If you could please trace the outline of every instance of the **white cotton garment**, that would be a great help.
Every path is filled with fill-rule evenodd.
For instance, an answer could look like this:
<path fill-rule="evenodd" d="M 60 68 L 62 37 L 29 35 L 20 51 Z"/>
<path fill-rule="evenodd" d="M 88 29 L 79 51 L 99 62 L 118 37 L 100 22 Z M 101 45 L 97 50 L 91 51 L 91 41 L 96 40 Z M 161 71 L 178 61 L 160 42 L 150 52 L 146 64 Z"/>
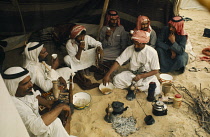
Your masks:
<path fill-rule="evenodd" d="M 87 68 L 93 65 L 95 65 L 95 48 L 91 49 L 85 51 L 82 51 L 81 57 L 79 62 L 77 62 L 73 61 L 73 60 L 69 55 L 65 56 L 64 60 L 66 64 L 70 64 L 67 66 L 70 66 L 73 71 L 76 72 L 80 70 L 86 69 Z"/>
<path fill-rule="evenodd" d="M 114 84 L 116 88 L 120 88 L 122 89 L 126 88 L 130 86 L 134 75 L 131 71 L 135 71 L 139 69 L 141 66 L 141 70 L 147 72 L 149 72 L 153 70 L 159 70 L 160 68 L 159 61 L 157 53 L 155 49 L 147 45 L 144 46 L 146 47 L 139 52 L 135 52 L 133 44 L 127 48 L 126 47 L 125 51 L 115 60 L 121 65 L 130 58 L 130 71 L 124 71 L 118 74 L 114 77 L 114 81 L 113 84 Z M 144 78 L 139 80 L 136 84 L 139 88 L 139 89 L 143 91 L 147 91 L 149 87 L 149 83 L 151 82 L 155 82 L 157 87 L 156 86 L 155 93 L 156 95 L 160 93 L 160 84 L 156 76 L 154 75 L 146 78 Z"/>
<path fill-rule="evenodd" d="M 34 94 L 32 95 L 26 95 L 25 97 L 21 97 L 17 98 L 18 97 L 12 97 L 12 99 L 21 117 L 30 136 L 31 137 L 69 137 L 69 135 L 64 128 L 59 118 L 57 118 L 48 126 L 45 125 L 38 111 L 39 111 L 38 105 L 38 101 L 36 97 L 36 96 L 40 95 L 40 92 L 38 91 L 33 91 Z"/>
<path fill-rule="evenodd" d="M 93 38 L 87 35 L 86 34 L 84 39 L 85 43 L 85 47 L 83 51 L 82 52 L 80 60 L 79 60 L 74 56 L 77 54 L 78 50 L 78 43 L 73 39 L 69 39 L 71 40 L 67 41 L 66 47 L 68 54 L 68 55 L 64 57 L 64 61 L 67 65 L 68 66 L 75 72 L 79 71 L 77 70 L 82 70 L 87 68 L 93 65 L 95 65 L 95 50 L 97 47 L 101 47 L 102 48 L 101 42 L 97 41 Z M 89 49 L 90 48 L 92 49 Z"/>
<path fill-rule="evenodd" d="M 25 56 L 25 59 L 23 67 L 27 68 L 29 70 L 31 78 L 32 83 L 36 84 L 39 87 L 44 91 L 47 92 L 51 90 L 53 86 L 52 81 L 57 80 L 58 80 L 59 77 L 63 77 L 66 81 L 67 82 L 70 76 L 70 75 L 74 75 L 73 71 L 69 68 L 68 67 L 62 68 L 55 70 L 51 68 L 52 67 L 48 65 L 43 61 L 44 62 L 40 63 L 38 57 L 42 48 L 43 48 L 43 45 L 42 45 L 35 49 L 27 51 L 29 50 L 27 49 L 36 46 L 34 45 L 40 44 L 37 42 L 32 42 L 28 44 L 27 45 L 24 52 Z"/>

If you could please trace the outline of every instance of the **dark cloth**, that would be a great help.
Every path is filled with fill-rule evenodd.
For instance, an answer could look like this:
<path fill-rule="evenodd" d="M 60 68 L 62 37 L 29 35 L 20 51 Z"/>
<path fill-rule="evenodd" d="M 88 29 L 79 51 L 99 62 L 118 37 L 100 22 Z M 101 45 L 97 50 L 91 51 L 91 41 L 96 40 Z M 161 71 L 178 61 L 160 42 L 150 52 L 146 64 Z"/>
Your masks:
<path fill-rule="evenodd" d="M 175 34 L 175 41 L 177 41 L 173 44 L 168 40 L 169 34 L 169 28 L 167 25 L 165 28 L 164 26 L 157 40 L 156 47 L 156 49 L 158 53 L 160 65 L 160 71 L 163 73 L 172 72 L 180 69 L 186 66 L 188 61 L 188 55 L 185 51 L 186 42 L 187 40 L 187 36 L 183 35 L 179 35 Z M 171 50 L 173 50 L 176 54 L 176 56 L 173 60 L 171 57 Z"/>
<path fill-rule="evenodd" d="M 109 70 L 113 64 L 114 64 L 115 60 L 106 60 L 105 62 L 104 60 L 102 64 L 99 64 L 99 68 L 93 67 L 91 67 L 91 71 L 94 72 L 94 78 L 97 80 L 101 80 Z"/>
<path fill-rule="evenodd" d="M 99 83 L 92 83 L 90 79 L 86 78 L 82 72 L 83 71 L 78 71 L 74 77 L 74 79 L 73 79 L 75 83 L 77 83 L 81 89 L 85 90 L 89 90 L 95 88 L 99 86 Z"/>

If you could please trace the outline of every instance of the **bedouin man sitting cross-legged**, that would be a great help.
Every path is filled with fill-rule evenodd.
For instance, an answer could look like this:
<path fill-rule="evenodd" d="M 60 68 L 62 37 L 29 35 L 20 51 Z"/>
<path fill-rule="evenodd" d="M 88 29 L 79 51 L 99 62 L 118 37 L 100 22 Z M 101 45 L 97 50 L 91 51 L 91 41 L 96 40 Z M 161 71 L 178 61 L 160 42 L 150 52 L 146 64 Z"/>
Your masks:
<path fill-rule="evenodd" d="M 186 44 L 187 40 L 187 34 L 184 30 L 184 21 L 182 17 L 178 16 L 175 17 L 174 17 L 168 22 L 168 26 L 163 27 L 159 36 L 157 40 L 156 47 L 160 61 L 160 71 L 163 73 L 171 72 L 176 71 L 180 73 L 183 73 L 187 64 L 188 60 L 188 55 L 185 51 Z"/>
<path fill-rule="evenodd" d="M 113 84 L 114 84 L 116 88 L 124 89 L 128 88 L 131 84 L 133 82 L 135 82 L 136 86 L 141 90 L 143 91 L 147 91 L 149 87 L 149 83 L 151 82 L 155 82 L 156 84 L 155 95 L 159 94 L 160 92 L 160 84 L 155 74 L 157 74 L 159 70 L 160 69 L 158 56 L 156 50 L 150 46 L 149 46 L 145 44 L 149 42 L 149 36 L 145 33 L 148 33 L 142 30 L 136 30 L 138 31 L 134 31 L 132 38 L 134 44 L 126 48 L 122 54 L 118 57 L 113 65 L 107 73 L 103 79 L 103 83 L 104 85 L 108 82 L 110 81 L 110 76 L 114 71 L 118 69 L 118 67 L 128 60 L 130 60 L 130 66 L 129 70 L 125 71 L 122 72 L 116 75 L 113 79 Z M 131 100 L 135 98 L 135 95 L 132 91 L 128 90 L 128 93 L 126 97 L 127 100 Z"/>
<path fill-rule="evenodd" d="M 67 41 L 66 45 L 66 49 L 68 53 L 69 54 L 64 57 L 64 61 L 68 67 L 70 67 L 76 74 L 74 80 L 83 90 L 93 89 L 92 88 L 98 87 L 99 83 L 90 83 L 92 82 L 88 79 L 84 77 L 84 72 L 83 74 L 84 71 L 86 75 L 90 75 L 89 68 L 98 64 L 96 61 L 98 61 L 97 58 L 96 53 L 101 53 L 103 52 L 101 42 L 97 41 L 93 38 L 90 36 L 86 34 L 86 29 L 84 26 L 80 25 L 75 25 L 70 31 L 70 39 Z"/>

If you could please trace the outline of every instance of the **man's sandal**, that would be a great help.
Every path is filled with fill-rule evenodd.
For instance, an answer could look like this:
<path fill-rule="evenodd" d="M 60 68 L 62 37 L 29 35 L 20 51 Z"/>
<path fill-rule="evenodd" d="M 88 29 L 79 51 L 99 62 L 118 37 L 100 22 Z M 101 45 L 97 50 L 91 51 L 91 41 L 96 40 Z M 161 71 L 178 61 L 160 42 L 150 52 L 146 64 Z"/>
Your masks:
<path fill-rule="evenodd" d="M 210 73 L 210 68 L 205 67 L 204 69 L 205 69 L 207 73 Z"/>
<path fill-rule="evenodd" d="M 201 71 L 201 69 L 193 67 L 189 69 L 187 69 L 191 72 L 196 72 Z"/>

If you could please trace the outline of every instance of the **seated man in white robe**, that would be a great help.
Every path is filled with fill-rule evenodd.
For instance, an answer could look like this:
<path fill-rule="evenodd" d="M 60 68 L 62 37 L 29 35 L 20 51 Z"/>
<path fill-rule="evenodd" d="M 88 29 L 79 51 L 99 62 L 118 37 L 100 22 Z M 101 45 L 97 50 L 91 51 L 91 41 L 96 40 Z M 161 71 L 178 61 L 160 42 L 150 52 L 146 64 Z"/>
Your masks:
<path fill-rule="evenodd" d="M 43 105 L 49 108 L 52 106 L 53 102 L 45 99 L 40 96 L 40 92 L 38 90 L 36 91 L 33 90 L 33 85 L 28 70 L 21 67 L 11 67 L 6 70 L 2 75 L 3 78 L 6 86 L 17 109 L 28 132 L 30 136 L 31 137 L 69 137 L 68 133 L 67 133 L 62 124 L 60 119 L 56 117 L 63 111 L 66 111 L 68 115 L 69 113 L 71 116 L 71 110 L 69 106 L 65 104 L 59 104 L 48 112 L 42 115 L 39 114 L 39 110 L 38 105 L 39 104 Z"/>
<path fill-rule="evenodd" d="M 114 71 L 118 69 L 118 67 L 128 60 L 130 60 L 130 67 L 128 71 L 124 71 L 116 75 L 113 79 L 113 83 L 116 87 L 117 88 L 125 89 L 129 87 L 133 81 L 134 83 L 135 81 L 135 86 L 136 86 L 142 91 L 148 91 L 150 81 L 151 82 L 155 82 L 157 87 L 155 89 L 155 95 L 159 94 L 160 92 L 160 84 L 155 74 L 157 74 L 159 69 L 160 69 L 158 56 L 156 50 L 150 46 L 149 46 L 145 44 L 149 42 L 149 35 L 146 34 L 148 33 L 142 30 L 136 30 L 138 31 L 134 31 L 132 38 L 134 44 L 126 48 L 122 54 L 118 57 L 113 65 L 110 69 L 106 74 L 103 80 L 104 85 L 110 81 L 110 76 Z M 128 93 L 126 97 L 127 100 L 132 100 L 135 98 L 135 94 L 132 91 L 128 90 Z"/>
<path fill-rule="evenodd" d="M 47 92 L 51 90 L 53 86 L 52 80 L 53 81 L 58 80 L 60 84 L 64 86 L 65 89 L 67 85 L 65 81 L 69 80 L 70 75 L 74 75 L 73 71 L 70 68 L 66 67 L 58 69 L 59 63 L 58 58 L 54 59 L 52 57 L 52 65 L 50 66 L 45 63 L 46 57 L 48 56 L 48 52 L 47 52 L 45 47 L 43 47 L 43 44 L 36 42 L 31 42 L 27 44 L 24 51 L 25 57 L 25 59 L 23 67 L 28 69 L 30 73 L 32 83 L 39 87 L 39 88 L 45 92 Z"/>
<path fill-rule="evenodd" d="M 68 54 L 68 55 L 64 57 L 64 60 L 67 65 L 68 66 L 75 72 L 86 69 L 92 66 L 93 65 L 97 65 L 96 62 L 96 52 L 101 51 L 102 51 L 102 46 L 101 42 L 95 40 L 95 39 L 88 35 L 86 35 L 86 29 L 84 26 L 80 25 L 76 25 L 72 28 L 70 36 L 70 40 L 67 41 L 66 47 Z"/>
<path fill-rule="evenodd" d="M 68 53 L 69 54 L 64 57 L 64 61 L 68 67 L 69 67 L 76 73 L 74 81 L 76 83 L 84 90 L 88 90 L 99 86 L 99 83 L 92 83 L 91 80 L 84 77 L 84 74 L 89 75 L 90 75 L 89 68 L 92 66 L 98 66 L 98 65 L 102 60 L 103 53 L 102 46 L 101 42 L 95 40 L 95 39 L 88 35 L 86 35 L 86 29 L 84 26 L 80 25 L 75 25 L 72 29 L 70 34 L 70 38 L 67 42 L 66 47 Z"/>

